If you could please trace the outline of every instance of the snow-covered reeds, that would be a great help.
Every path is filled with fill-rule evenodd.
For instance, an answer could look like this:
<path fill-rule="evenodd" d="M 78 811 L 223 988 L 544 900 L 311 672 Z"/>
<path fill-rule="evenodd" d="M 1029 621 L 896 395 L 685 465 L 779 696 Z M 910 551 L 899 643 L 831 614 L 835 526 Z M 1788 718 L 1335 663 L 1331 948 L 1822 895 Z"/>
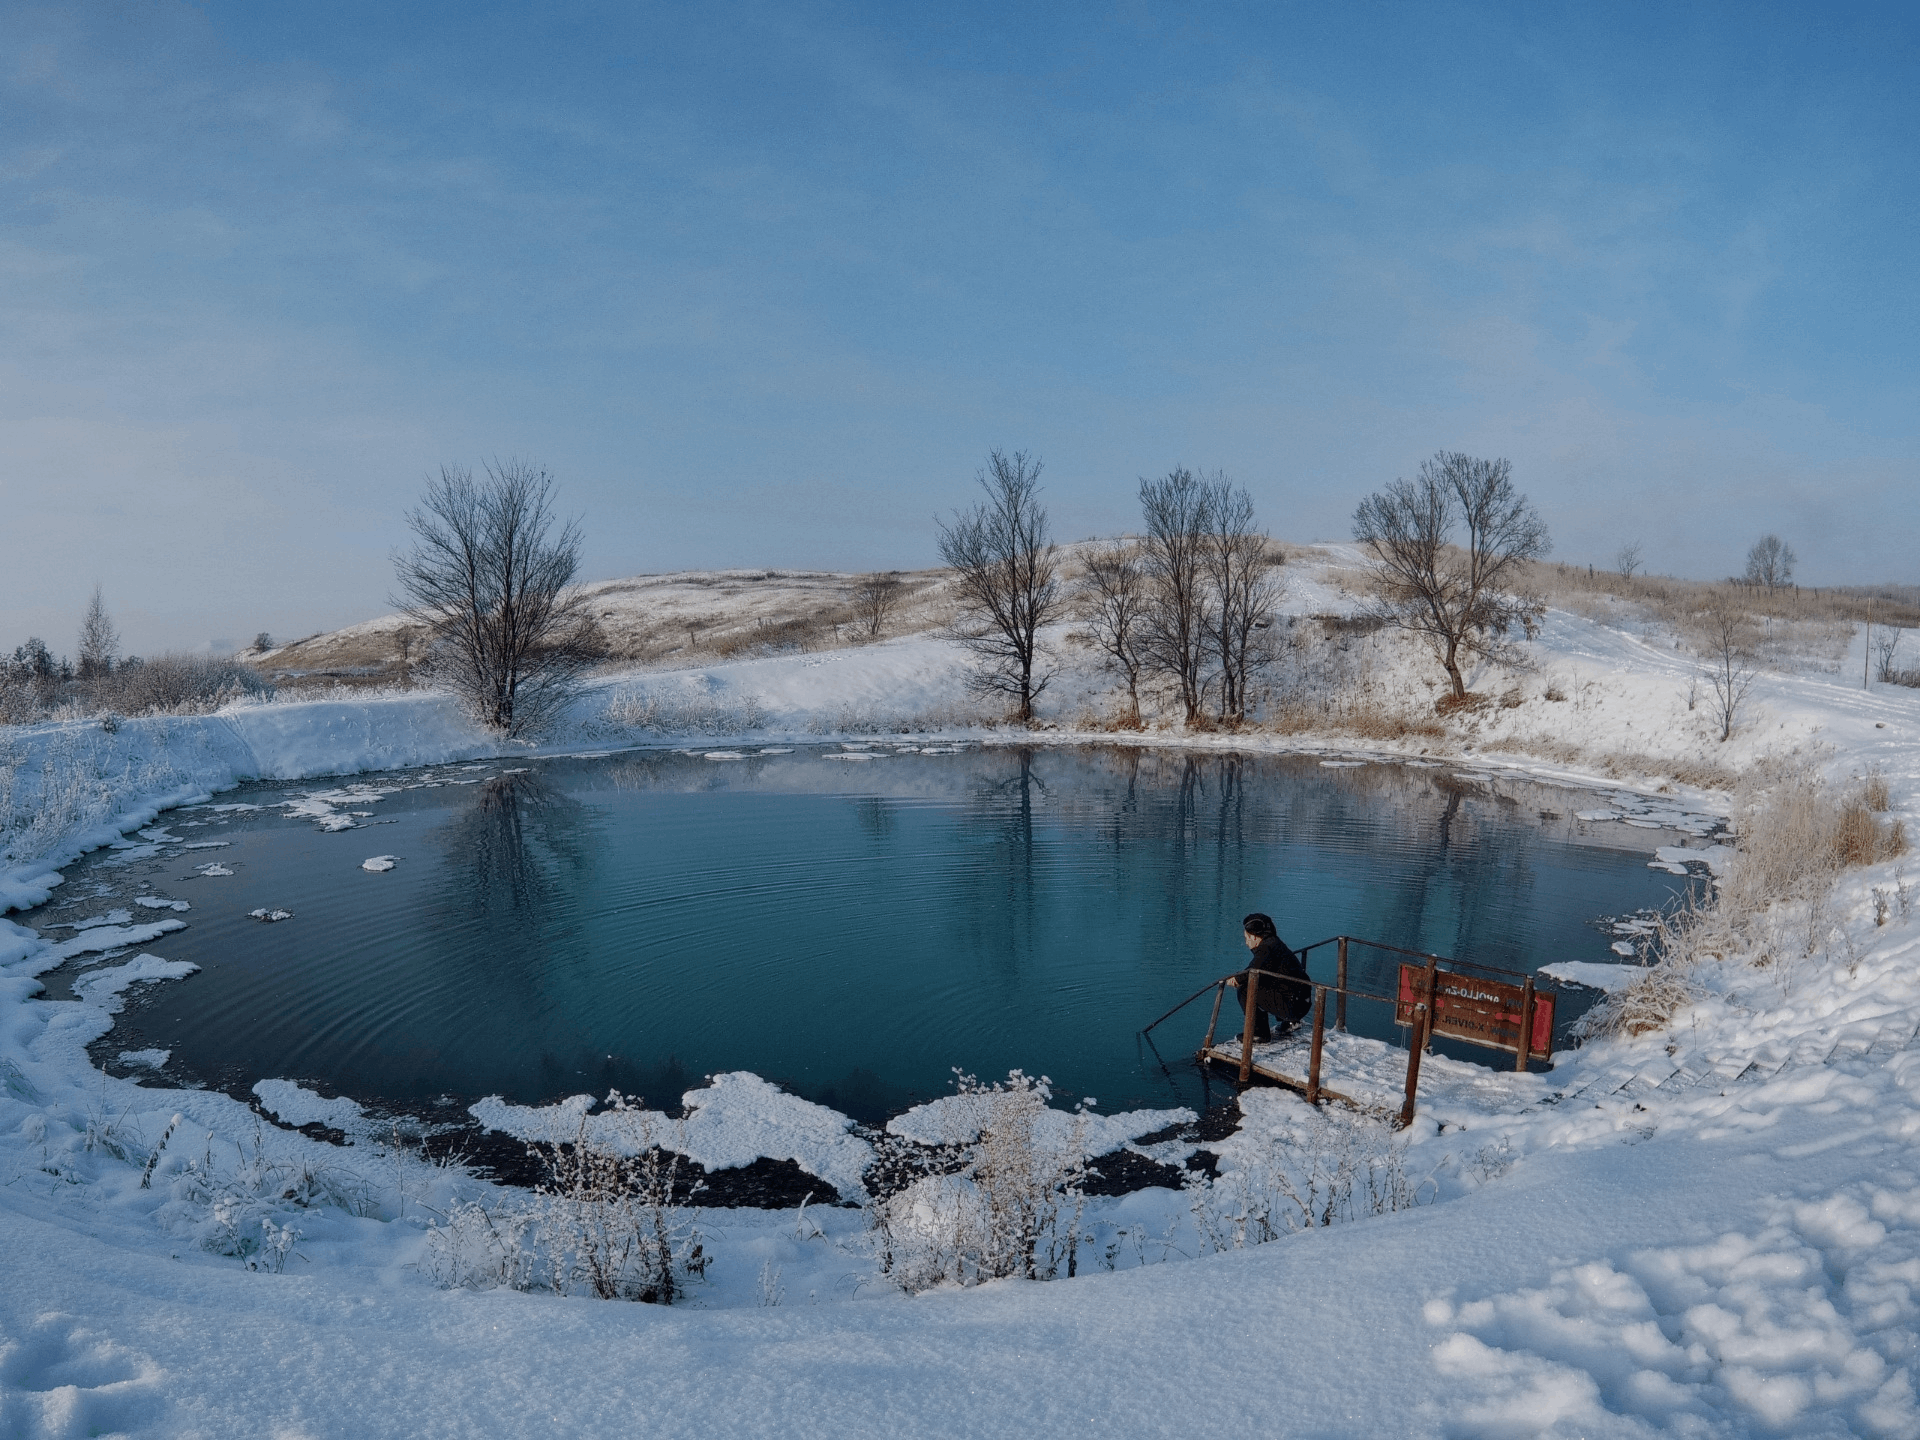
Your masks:
<path fill-rule="evenodd" d="M 75 833 L 105 822 L 131 797 L 180 788 L 187 780 L 163 754 L 136 758 L 110 743 L 104 732 L 91 728 L 59 731 L 37 748 L 0 730 L 0 861 L 22 862 L 41 858 Z"/>
<path fill-rule="evenodd" d="M 843 705 L 830 716 L 816 716 L 807 723 L 807 733 L 821 735 L 924 735 L 970 728 L 990 728 L 1009 722 L 1006 712 L 989 704 L 955 703 L 909 712 L 881 712 Z"/>
<path fill-rule="evenodd" d="M 1296 1232 L 1404 1210 L 1433 1198 L 1426 1182 L 1415 1182 L 1405 1170 L 1405 1136 L 1396 1136 L 1386 1116 L 1331 1116 L 1317 1112 L 1304 1115 L 1286 1134 L 1239 1150 L 1234 1166 L 1213 1177 L 1196 1171 L 1187 1184 L 1189 1207 L 1202 1253 L 1247 1248 Z"/>
<path fill-rule="evenodd" d="M 609 1096 L 609 1111 L 590 1122 L 584 1114 L 570 1139 L 529 1146 L 548 1168 L 548 1180 L 529 1197 L 456 1203 L 428 1236 L 427 1271 L 447 1288 L 549 1289 L 554 1292 L 670 1305 L 707 1265 L 703 1242 L 687 1203 L 692 1189 L 680 1175 L 682 1156 L 657 1144 L 647 1113 L 616 1092 Z"/>
<path fill-rule="evenodd" d="M 379 1209 L 373 1185 L 349 1167 L 278 1152 L 261 1130 L 248 1141 L 232 1142 L 207 1132 L 198 1153 L 165 1144 L 179 1126 L 175 1116 L 143 1169 L 143 1181 L 169 1195 L 155 1217 L 163 1228 L 210 1253 L 239 1258 L 250 1269 L 280 1272 L 303 1233 L 296 1223 L 304 1213 L 333 1207 L 357 1216 L 369 1216 Z"/>
<path fill-rule="evenodd" d="M 946 1283 L 967 1286 L 1010 1277 L 1044 1280 L 1076 1274 L 1084 1204 L 1086 1112 L 1083 1105 L 1057 1144 L 1042 1140 L 1041 1123 L 1049 1108 L 1049 1082 L 1014 1071 L 1005 1082 L 985 1086 L 970 1076 L 959 1077 L 959 1093 L 982 1102 L 979 1137 L 964 1149 L 958 1167 L 943 1173 L 925 1173 L 868 1206 L 868 1229 L 881 1273 L 909 1294 Z"/>
<path fill-rule="evenodd" d="M 1582 1019 L 1582 1034 L 1642 1033 L 1662 1028 L 1704 992 L 1708 966 L 1738 961 L 1772 973 L 1779 986 L 1790 986 L 1799 964 L 1826 946 L 1834 931 L 1829 904 L 1843 869 L 1878 863 L 1905 853 L 1907 841 L 1900 820 L 1882 820 L 1871 804 L 1885 796 L 1871 782 L 1848 793 L 1825 779 L 1817 757 L 1796 754 L 1756 767 L 1735 794 L 1736 852 L 1708 898 L 1698 896 L 1658 919 L 1643 944 L 1651 966 L 1628 987 L 1609 996 Z"/>

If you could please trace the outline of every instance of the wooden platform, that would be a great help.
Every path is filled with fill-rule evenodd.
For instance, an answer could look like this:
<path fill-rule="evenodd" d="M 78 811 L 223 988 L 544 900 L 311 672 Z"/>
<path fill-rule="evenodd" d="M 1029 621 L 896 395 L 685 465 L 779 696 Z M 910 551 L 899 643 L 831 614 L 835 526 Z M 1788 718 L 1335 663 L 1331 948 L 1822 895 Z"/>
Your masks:
<path fill-rule="evenodd" d="M 1406 1052 L 1383 1041 L 1330 1030 L 1323 1037 L 1323 1078 L 1318 1095 L 1360 1110 L 1396 1109 L 1402 1104 Z M 1255 1044 L 1252 1074 L 1306 1095 L 1311 1051 L 1311 1035 L 1303 1028 L 1280 1041 Z M 1225 1067 L 1237 1076 L 1240 1064 L 1240 1038 L 1234 1035 L 1201 1050 L 1199 1059 Z M 1338 1075 L 1338 1085 L 1327 1085 L 1326 1077 Z"/>

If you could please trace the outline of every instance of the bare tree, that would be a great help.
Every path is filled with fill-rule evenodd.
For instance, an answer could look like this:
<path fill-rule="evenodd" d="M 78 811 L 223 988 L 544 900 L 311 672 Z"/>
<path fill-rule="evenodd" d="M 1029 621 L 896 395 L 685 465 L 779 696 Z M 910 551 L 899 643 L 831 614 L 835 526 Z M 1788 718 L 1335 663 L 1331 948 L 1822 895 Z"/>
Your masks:
<path fill-rule="evenodd" d="M 1881 627 L 1877 637 L 1873 632 L 1873 627 L 1869 627 L 1869 641 L 1871 654 L 1876 662 L 1874 669 L 1876 678 L 1883 683 L 1900 683 L 1901 670 L 1895 662 L 1899 643 L 1904 631 L 1896 627 Z"/>
<path fill-rule="evenodd" d="M 1203 628 L 1219 667 L 1220 719 L 1243 719 L 1248 705 L 1248 678 L 1254 660 L 1258 635 L 1270 622 L 1279 591 L 1273 572 L 1277 564 L 1267 536 L 1254 528 L 1254 506 L 1248 492 L 1222 475 L 1207 483 L 1207 534 L 1200 558 L 1211 594 L 1203 612 Z"/>
<path fill-rule="evenodd" d="M 1706 616 L 1702 649 L 1715 702 L 1715 714 L 1721 728 L 1720 741 L 1729 740 L 1740 709 L 1757 673 L 1756 649 L 1751 619 L 1734 605 L 1723 603 L 1714 607 Z"/>
<path fill-rule="evenodd" d="M 420 505 L 405 517 L 417 540 L 409 553 L 395 556 L 401 606 L 429 630 L 429 674 L 453 690 L 483 723 L 513 736 L 536 732 L 554 720 L 601 647 L 597 630 L 577 594 L 567 593 L 578 569 L 581 532 L 575 519 L 558 525 L 552 509 L 553 478 L 542 468 L 517 460 L 488 464 L 481 482 L 463 467 L 445 467 L 427 486 Z"/>
<path fill-rule="evenodd" d="M 1141 480 L 1139 492 L 1146 532 L 1140 557 L 1148 588 L 1148 602 L 1142 614 L 1140 653 L 1148 670 L 1173 679 L 1189 725 L 1199 716 L 1204 688 L 1209 618 L 1206 558 L 1211 520 L 1211 492 L 1206 482 L 1181 466 L 1158 480 Z"/>
<path fill-rule="evenodd" d="M 1615 555 L 1615 569 L 1623 579 L 1631 579 L 1642 567 L 1642 547 L 1640 542 L 1634 541 L 1623 544 Z"/>
<path fill-rule="evenodd" d="M 78 678 L 84 682 L 96 682 L 109 674 L 118 655 L 119 635 L 104 606 L 102 587 L 96 583 L 83 617 L 78 644 Z"/>
<path fill-rule="evenodd" d="M 1140 720 L 1138 685 L 1142 669 L 1141 634 L 1148 599 L 1146 581 L 1137 547 L 1124 541 L 1116 541 L 1094 550 L 1087 558 L 1086 571 L 1075 594 L 1077 605 L 1094 645 L 1101 651 L 1107 668 L 1118 671 L 1126 680 L 1130 722 L 1138 727 Z"/>
<path fill-rule="evenodd" d="M 1545 522 L 1511 483 L 1510 463 L 1442 451 L 1422 464 L 1415 481 L 1399 480 L 1363 500 L 1354 514 L 1354 536 L 1372 552 L 1377 616 L 1384 622 L 1427 637 L 1448 674 L 1455 700 L 1467 696 L 1460 662 L 1463 653 L 1512 664 L 1519 658 L 1505 638 L 1517 627 L 1531 635 L 1544 608 L 1542 600 L 1519 589 L 1522 565 L 1548 553 L 1552 545 Z"/>
<path fill-rule="evenodd" d="M 956 571 L 961 607 L 952 632 L 980 661 L 970 680 L 977 693 L 1002 694 L 1014 698 L 1020 722 L 1033 720 L 1033 703 L 1052 677 L 1038 672 L 1039 630 L 1058 616 L 1065 602 L 1056 578 L 1055 553 L 1046 510 L 1037 502 L 1040 462 L 1021 451 L 1008 455 L 996 449 L 990 454 L 988 467 L 975 477 L 986 494 L 986 501 L 945 521 L 937 520 L 940 550 L 947 564 Z"/>
<path fill-rule="evenodd" d="M 1790 584 L 1797 558 L 1791 547 L 1774 534 L 1767 534 L 1754 544 L 1747 557 L 1745 579 L 1748 584 L 1761 586 L 1769 590 L 1777 589 Z"/>
<path fill-rule="evenodd" d="M 877 641 L 885 624 L 897 607 L 903 595 L 904 586 L 897 572 L 875 572 L 862 577 L 855 585 L 851 601 L 858 628 L 864 631 L 868 639 Z"/>

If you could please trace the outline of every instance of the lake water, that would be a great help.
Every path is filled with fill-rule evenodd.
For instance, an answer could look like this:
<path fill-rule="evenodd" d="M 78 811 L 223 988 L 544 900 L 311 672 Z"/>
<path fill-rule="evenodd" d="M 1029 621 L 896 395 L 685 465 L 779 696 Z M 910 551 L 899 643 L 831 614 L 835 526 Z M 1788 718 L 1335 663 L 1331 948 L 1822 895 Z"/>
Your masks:
<path fill-rule="evenodd" d="M 1614 960 L 1597 920 L 1669 902 L 1682 880 L 1647 867 L 1652 848 L 1674 836 L 1576 820 L 1579 792 L 1456 779 L 1449 769 L 1104 747 L 898 752 L 883 744 L 858 760 L 822 747 L 731 760 L 653 750 L 244 789 L 207 806 L 168 813 L 155 841 L 81 861 L 53 904 L 23 918 L 46 931 L 152 894 L 190 901 L 189 928 L 140 948 L 202 967 L 189 980 L 139 989 L 101 1051 L 168 1049 L 165 1079 L 244 1091 L 267 1076 L 403 1108 L 498 1093 L 523 1104 L 616 1087 L 668 1106 L 706 1074 L 744 1068 L 866 1120 L 950 1090 L 955 1067 L 988 1079 L 1016 1067 L 1053 1077 L 1057 1096 L 1096 1096 L 1102 1110 L 1204 1102 L 1191 1057 L 1206 1019 L 1204 1001 L 1154 1032 L 1165 1066 L 1136 1032 L 1191 990 L 1244 963 L 1240 917 L 1266 910 L 1295 945 L 1343 932 L 1521 971 L 1555 960 Z M 1354 984 L 1389 990 L 1386 965 L 1354 967 Z M 1313 956 L 1315 978 L 1331 979 L 1332 947 Z M 57 996 L 79 971 L 73 964 L 47 979 Z M 1357 1016 L 1355 1028 L 1391 1037 L 1391 1026 Z M 248 917 L 260 908 L 293 912 L 280 924 Z"/>

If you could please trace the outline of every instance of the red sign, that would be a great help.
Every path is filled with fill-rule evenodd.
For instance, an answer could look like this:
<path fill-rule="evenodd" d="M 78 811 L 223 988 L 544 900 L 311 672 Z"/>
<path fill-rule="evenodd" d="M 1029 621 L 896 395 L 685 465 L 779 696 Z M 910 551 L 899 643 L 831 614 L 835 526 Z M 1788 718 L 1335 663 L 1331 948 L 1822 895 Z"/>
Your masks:
<path fill-rule="evenodd" d="M 1524 987 L 1436 969 L 1432 1034 L 1517 1053 L 1520 1039 Z M 1533 992 L 1528 1056 L 1549 1057 L 1551 1052 L 1555 997 L 1551 992 Z M 1425 999 L 1428 972 L 1425 967 L 1401 963 L 1395 1019 L 1398 1024 L 1411 1025 L 1414 1007 Z"/>

